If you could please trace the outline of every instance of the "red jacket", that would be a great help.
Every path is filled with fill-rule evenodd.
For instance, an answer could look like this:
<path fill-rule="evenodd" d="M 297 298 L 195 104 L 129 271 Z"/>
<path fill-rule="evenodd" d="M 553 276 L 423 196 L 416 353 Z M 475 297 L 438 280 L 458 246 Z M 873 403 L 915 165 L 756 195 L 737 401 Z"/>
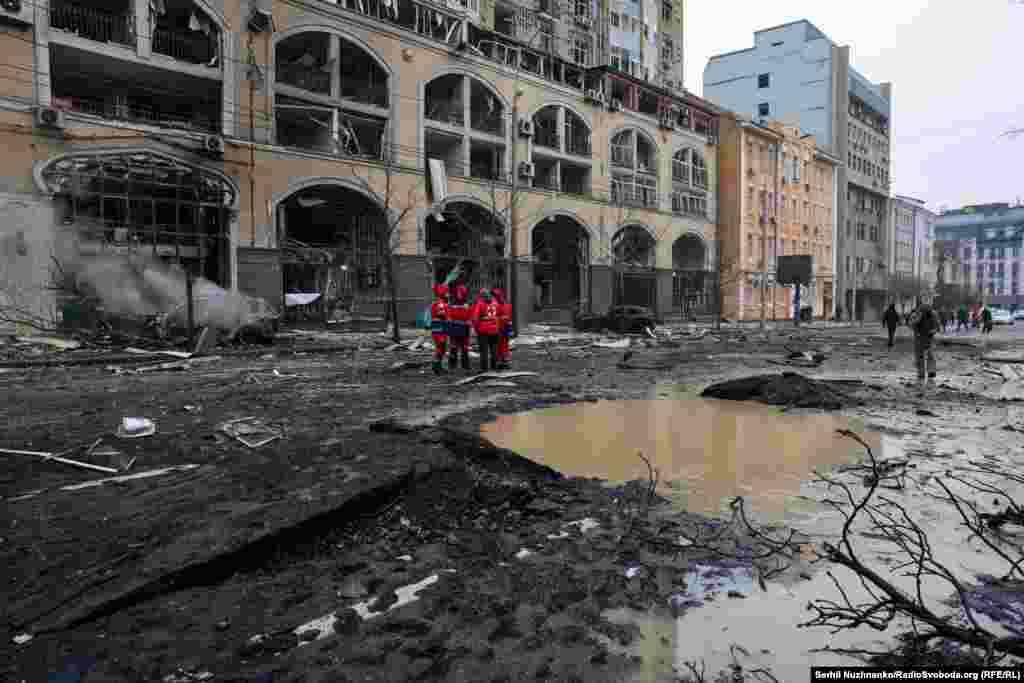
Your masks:
<path fill-rule="evenodd" d="M 472 312 L 470 305 L 467 303 L 455 303 L 449 305 L 448 311 L 449 327 L 449 334 L 453 337 L 468 337 L 470 333 L 469 325 Z"/>
<path fill-rule="evenodd" d="M 478 300 L 474 306 L 472 313 L 472 319 L 474 327 L 478 335 L 498 335 L 501 329 L 499 319 L 499 304 L 493 300 L 490 301 Z"/>

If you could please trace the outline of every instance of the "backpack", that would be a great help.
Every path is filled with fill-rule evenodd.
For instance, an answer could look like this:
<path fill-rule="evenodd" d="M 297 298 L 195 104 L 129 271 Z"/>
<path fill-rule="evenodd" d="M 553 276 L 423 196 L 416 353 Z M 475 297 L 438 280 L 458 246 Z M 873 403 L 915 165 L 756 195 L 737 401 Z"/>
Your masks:
<path fill-rule="evenodd" d="M 924 336 L 929 336 L 933 335 L 937 332 L 939 327 L 934 310 L 930 308 L 915 312 L 914 316 L 916 320 L 913 325 L 913 328 L 917 334 Z"/>

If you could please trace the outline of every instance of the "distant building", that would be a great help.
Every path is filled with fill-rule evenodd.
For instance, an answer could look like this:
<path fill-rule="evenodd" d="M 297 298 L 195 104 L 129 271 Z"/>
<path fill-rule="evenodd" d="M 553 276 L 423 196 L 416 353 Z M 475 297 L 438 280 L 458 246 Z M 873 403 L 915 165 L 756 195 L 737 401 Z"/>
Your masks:
<path fill-rule="evenodd" d="M 891 260 L 890 271 L 896 279 L 905 278 L 917 278 L 931 287 L 935 282 L 935 273 L 932 255 L 933 247 L 935 214 L 927 209 L 923 200 L 894 194 L 892 201 L 892 241 L 890 247 Z"/>
<path fill-rule="evenodd" d="M 813 135 L 821 147 L 845 163 L 839 170 L 837 216 L 839 230 L 837 283 L 845 316 L 850 313 L 856 289 L 858 316 L 873 319 L 879 317 L 888 297 L 887 288 L 891 224 L 889 204 L 891 131 L 891 83 L 873 84 L 849 65 L 849 46 L 838 46 L 807 20 L 802 20 L 754 32 L 754 47 L 711 57 L 704 73 L 704 97 L 721 106 L 761 120 L 777 119 Z"/>
<path fill-rule="evenodd" d="M 1022 261 L 1021 249 L 1024 238 L 1024 206 L 1001 203 L 966 206 L 960 209 L 945 212 L 936 218 L 934 223 L 935 243 L 934 254 L 941 264 L 943 283 L 972 287 L 990 304 L 1015 308 L 1024 307 L 1024 284 L 1021 279 Z"/>
<path fill-rule="evenodd" d="M 722 253 L 723 310 L 726 318 L 738 320 L 759 320 L 764 307 L 766 319 L 792 319 L 794 314 L 794 287 L 774 287 L 778 255 L 810 254 L 813 258 L 814 282 L 801 292 L 801 307 L 811 307 L 814 318 L 831 317 L 834 313 L 834 285 L 836 214 L 835 209 L 837 169 L 841 162 L 818 148 L 814 137 L 795 127 L 776 122 L 760 124 L 729 112 L 720 116 L 719 170 L 720 212 L 718 231 Z M 760 285 L 766 272 L 768 276 L 766 289 Z"/>

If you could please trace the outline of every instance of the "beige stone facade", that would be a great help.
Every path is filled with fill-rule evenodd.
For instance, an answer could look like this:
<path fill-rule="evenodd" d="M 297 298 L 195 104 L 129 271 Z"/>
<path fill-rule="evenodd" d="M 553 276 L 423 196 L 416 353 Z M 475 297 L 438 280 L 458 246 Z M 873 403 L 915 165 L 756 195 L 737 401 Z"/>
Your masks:
<path fill-rule="evenodd" d="M 801 291 L 801 308 L 811 307 L 814 318 L 832 317 L 834 310 L 836 160 L 818 149 L 813 136 L 803 135 L 797 128 L 777 122 L 761 124 L 727 113 L 720 119 L 720 199 L 723 209 L 719 225 L 723 264 L 723 310 L 727 318 L 739 320 L 791 320 L 794 315 L 795 286 L 775 286 L 776 256 L 811 255 L 813 264 L 814 285 Z"/>
<path fill-rule="evenodd" d="M 273 25 L 248 2 L 168 3 L 164 14 L 154 16 L 147 0 L 126 0 L 123 17 L 80 25 L 54 0 L 50 22 L 0 34 L 4 59 L 50 77 L 0 82 L 0 134 L 7 154 L 2 188 L 53 210 L 54 230 L 92 225 L 89 241 L 121 253 L 145 246 L 161 257 L 181 260 L 215 282 L 280 303 L 285 292 L 333 288 L 337 306 L 372 308 L 384 301 L 378 236 L 391 225 L 402 314 L 408 320 L 429 299 L 429 284 L 460 261 L 471 271 L 470 284 L 515 288 L 521 320 L 566 319 L 618 303 L 648 305 L 663 317 L 709 312 L 717 236 L 717 111 L 707 103 L 603 68 L 585 70 L 556 58 L 535 64 L 506 37 L 483 30 L 465 14 L 402 0 L 396 4 L 296 2 L 268 4 Z M 220 187 L 216 203 L 186 188 L 161 196 L 123 178 L 112 186 L 104 168 L 148 164 L 167 165 L 176 183 Z M 179 24 L 191 13 L 201 15 L 202 32 Z M 53 123 L 40 122 L 40 111 L 55 110 Z M 84 199 L 67 189 L 84 186 Z"/>

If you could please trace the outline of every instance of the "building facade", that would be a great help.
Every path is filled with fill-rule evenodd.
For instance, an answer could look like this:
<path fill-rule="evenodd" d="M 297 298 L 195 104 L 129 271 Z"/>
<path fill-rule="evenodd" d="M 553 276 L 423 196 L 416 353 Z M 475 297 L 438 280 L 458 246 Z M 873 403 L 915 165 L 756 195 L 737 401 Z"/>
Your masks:
<path fill-rule="evenodd" d="M 445 7 L 413 0 L 196 0 L 120 0 L 103 6 L 44 0 L 19 13 L 8 12 L 0 41 L 5 60 L 25 73 L 0 80 L 0 131 L 8 158 L 0 180 L 2 228 L 17 266 L 41 262 L 54 245 L 74 243 L 78 252 L 150 256 L 174 262 L 222 286 L 287 307 L 287 292 L 304 301 L 319 298 L 327 317 L 346 310 L 380 310 L 386 302 L 387 252 L 394 253 L 400 319 L 410 322 L 429 299 L 430 285 L 460 264 L 471 286 L 505 287 L 515 291 L 517 320 L 563 320 L 618 303 L 646 305 L 665 317 L 707 310 L 716 243 L 717 108 L 698 98 L 597 62 L 607 36 L 595 29 L 585 50 L 571 37 L 611 16 L 605 4 L 518 8 L 510 20 L 497 3 L 453 0 Z M 521 25 L 551 20 L 548 50 L 522 38 Z"/>
<path fill-rule="evenodd" d="M 933 261 L 934 222 L 935 214 L 926 208 L 924 200 L 894 194 L 892 201 L 892 229 L 890 252 L 892 257 L 890 271 L 895 281 L 912 280 L 918 283 L 925 289 L 931 289 L 935 283 L 935 271 Z"/>
<path fill-rule="evenodd" d="M 814 282 L 801 290 L 801 308 L 810 308 L 813 318 L 830 318 L 834 313 L 834 285 L 836 214 L 835 207 L 839 160 L 819 149 L 813 136 L 804 134 L 796 127 L 777 122 L 757 123 L 744 116 L 724 112 L 720 118 L 719 170 L 719 199 L 722 207 L 718 226 L 722 258 L 723 311 L 728 319 L 739 320 L 791 320 L 795 313 L 795 287 L 775 285 L 777 257 L 785 255 L 812 255 Z"/>
<path fill-rule="evenodd" d="M 941 272 L 941 283 L 957 285 L 972 291 L 989 305 L 1016 309 L 1024 306 L 1024 283 L 1022 279 L 1022 249 L 1024 245 L 1024 206 L 1001 203 L 973 205 L 945 212 L 935 218 L 934 222 L 936 271 Z"/>
<path fill-rule="evenodd" d="M 723 107 L 758 120 L 776 119 L 814 135 L 823 149 L 844 162 L 839 171 L 837 290 L 845 318 L 856 308 L 858 318 L 878 319 L 887 299 L 890 221 L 889 196 L 891 157 L 891 83 L 873 84 L 849 65 L 849 46 L 838 46 L 810 22 L 803 20 L 755 32 L 754 47 L 711 57 L 704 73 L 704 97 Z"/>

